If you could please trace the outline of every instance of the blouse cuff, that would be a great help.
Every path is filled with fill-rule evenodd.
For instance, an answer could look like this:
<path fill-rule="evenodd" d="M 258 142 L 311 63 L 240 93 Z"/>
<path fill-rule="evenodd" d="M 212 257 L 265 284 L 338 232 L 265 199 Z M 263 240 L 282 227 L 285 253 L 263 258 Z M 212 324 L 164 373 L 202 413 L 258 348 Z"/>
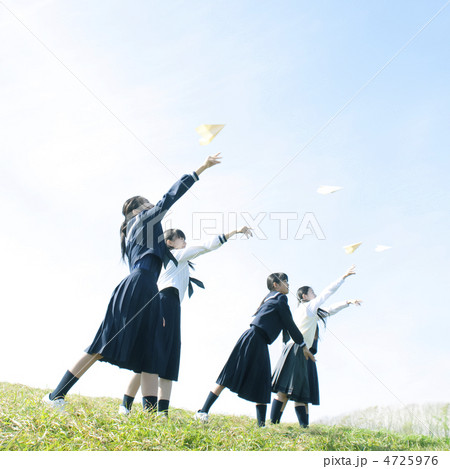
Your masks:
<path fill-rule="evenodd" d="M 223 234 L 219 236 L 219 239 L 222 245 L 223 244 L 226 242 L 227 242 L 227 240 L 225 234 Z"/>
<path fill-rule="evenodd" d="M 195 181 L 198 181 L 199 179 L 199 177 L 195 171 L 192 173 L 192 175 Z"/>

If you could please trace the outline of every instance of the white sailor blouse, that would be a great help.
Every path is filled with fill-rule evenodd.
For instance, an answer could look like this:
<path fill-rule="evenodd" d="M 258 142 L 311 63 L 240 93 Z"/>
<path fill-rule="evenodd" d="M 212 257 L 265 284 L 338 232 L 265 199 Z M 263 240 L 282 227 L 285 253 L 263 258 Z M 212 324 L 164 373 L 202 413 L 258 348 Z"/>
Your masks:
<path fill-rule="evenodd" d="M 323 303 L 343 284 L 344 280 L 342 278 L 331 284 L 312 300 L 308 302 L 301 302 L 295 311 L 293 315 L 295 323 L 302 333 L 308 349 L 312 347 L 314 340 L 317 324 L 319 319 L 318 310 Z M 324 310 L 327 314 L 329 316 L 333 315 L 345 308 L 349 306 L 346 302 L 340 302 L 332 305 Z"/>
<path fill-rule="evenodd" d="M 181 303 L 188 288 L 190 280 L 190 274 L 189 269 L 192 265 L 191 260 L 199 256 L 217 249 L 223 245 L 227 241 L 224 234 L 216 236 L 202 245 L 194 246 L 188 246 L 182 249 L 173 249 L 170 251 L 174 258 L 179 262 L 177 266 L 173 261 L 169 261 L 166 267 L 163 267 L 157 284 L 160 291 L 166 288 L 173 287 L 177 289 L 179 293 L 180 304 Z"/>

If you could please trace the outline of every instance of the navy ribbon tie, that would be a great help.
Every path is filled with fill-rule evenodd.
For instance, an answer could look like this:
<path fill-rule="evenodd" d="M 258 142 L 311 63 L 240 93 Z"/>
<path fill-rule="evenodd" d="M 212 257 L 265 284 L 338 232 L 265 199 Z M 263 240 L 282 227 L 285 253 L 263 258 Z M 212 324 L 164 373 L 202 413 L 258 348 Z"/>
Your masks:
<path fill-rule="evenodd" d="M 189 281 L 188 290 L 189 298 L 191 297 L 194 291 L 192 284 L 194 283 L 196 285 L 201 288 L 205 289 L 204 283 L 199 280 L 192 277 L 189 277 Z"/>
<path fill-rule="evenodd" d="M 194 291 L 193 287 L 193 283 L 199 287 L 205 289 L 204 283 L 195 278 L 191 277 L 189 277 L 188 292 L 189 298 L 191 297 Z M 188 266 L 194 270 L 195 270 L 194 263 L 193 263 L 190 261 L 188 261 Z"/>
<path fill-rule="evenodd" d="M 171 251 L 172 250 L 166 249 L 166 251 L 163 258 L 163 262 L 164 268 L 166 268 L 169 262 L 172 261 L 174 262 L 175 266 L 178 266 L 178 262 L 176 258 L 173 255 Z"/>

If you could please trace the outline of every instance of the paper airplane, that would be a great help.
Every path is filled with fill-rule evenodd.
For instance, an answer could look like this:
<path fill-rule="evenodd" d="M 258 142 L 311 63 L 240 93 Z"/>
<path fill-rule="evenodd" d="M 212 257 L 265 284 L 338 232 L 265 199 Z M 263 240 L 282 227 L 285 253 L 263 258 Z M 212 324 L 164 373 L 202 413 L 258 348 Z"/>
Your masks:
<path fill-rule="evenodd" d="M 202 137 L 199 140 L 200 145 L 206 145 L 210 143 L 215 137 L 224 127 L 226 125 L 208 125 L 204 124 L 202 125 L 201 125 L 195 129 L 198 134 Z"/>
<path fill-rule="evenodd" d="M 377 247 L 375 249 L 376 252 L 382 252 L 384 251 L 392 248 L 391 246 L 377 245 Z"/>
<path fill-rule="evenodd" d="M 362 243 L 363 242 L 359 242 L 359 243 L 352 244 L 347 246 L 344 246 L 344 251 L 345 249 L 346 254 L 350 254 L 354 252 Z"/>
<path fill-rule="evenodd" d="M 342 187 L 338 186 L 320 186 L 317 190 L 318 193 L 321 194 L 325 195 L 333 193 L 342 189 Z"/>

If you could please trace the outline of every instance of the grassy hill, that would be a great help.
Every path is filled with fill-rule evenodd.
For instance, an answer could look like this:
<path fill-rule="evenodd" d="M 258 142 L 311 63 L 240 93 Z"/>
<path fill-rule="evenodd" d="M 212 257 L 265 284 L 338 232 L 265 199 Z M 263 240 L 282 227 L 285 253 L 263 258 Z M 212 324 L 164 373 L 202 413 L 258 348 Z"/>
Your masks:
<path fill-rule="evenodd" d="M 261 429 L 256 426 L 255 420 L 247 417 L 237 417 L 212 414 L 208 425 L 192 420 L 193 412 L 177 409 L 172 409 L 168 420 L 143 412 L 137 405 L 129 417 L 117 415 L 119 400 L 110 398 L 94 398 L 72 395 L 68 398 L 67 413 L 60 413 L 44 406 L 39 402 L 46 391 L 19 385 L 0 383 L 0 450 L 116 450 L 157 450 L 170 451 L 199 450 L 240 451 L 259 450 L 350 451 L 372 450 L 376 451 L 429 450 L 448 450 L 450 445 L 449 438 L 436 438 L 420 435 L 401 435 L 386 431 L 374 431 L 342 426 L 313 425 L 307 429 L 300 429 L 297 424 L 282 424 Z"/>
<path fill-rule="evenodd" d="M 397 406 L 391 407 L 379 407 L 377 406 L 331 418 L 323 419 L 319 422 L 320 424 L 345 426 L 375 430 L 385 429 L 402 434 L 421 434 L 431 436 L 446 438 L 450 438 L 450 404 L 446 403 L 432 403 L 423 405 L 409 404 L 401 407 Z"/>

